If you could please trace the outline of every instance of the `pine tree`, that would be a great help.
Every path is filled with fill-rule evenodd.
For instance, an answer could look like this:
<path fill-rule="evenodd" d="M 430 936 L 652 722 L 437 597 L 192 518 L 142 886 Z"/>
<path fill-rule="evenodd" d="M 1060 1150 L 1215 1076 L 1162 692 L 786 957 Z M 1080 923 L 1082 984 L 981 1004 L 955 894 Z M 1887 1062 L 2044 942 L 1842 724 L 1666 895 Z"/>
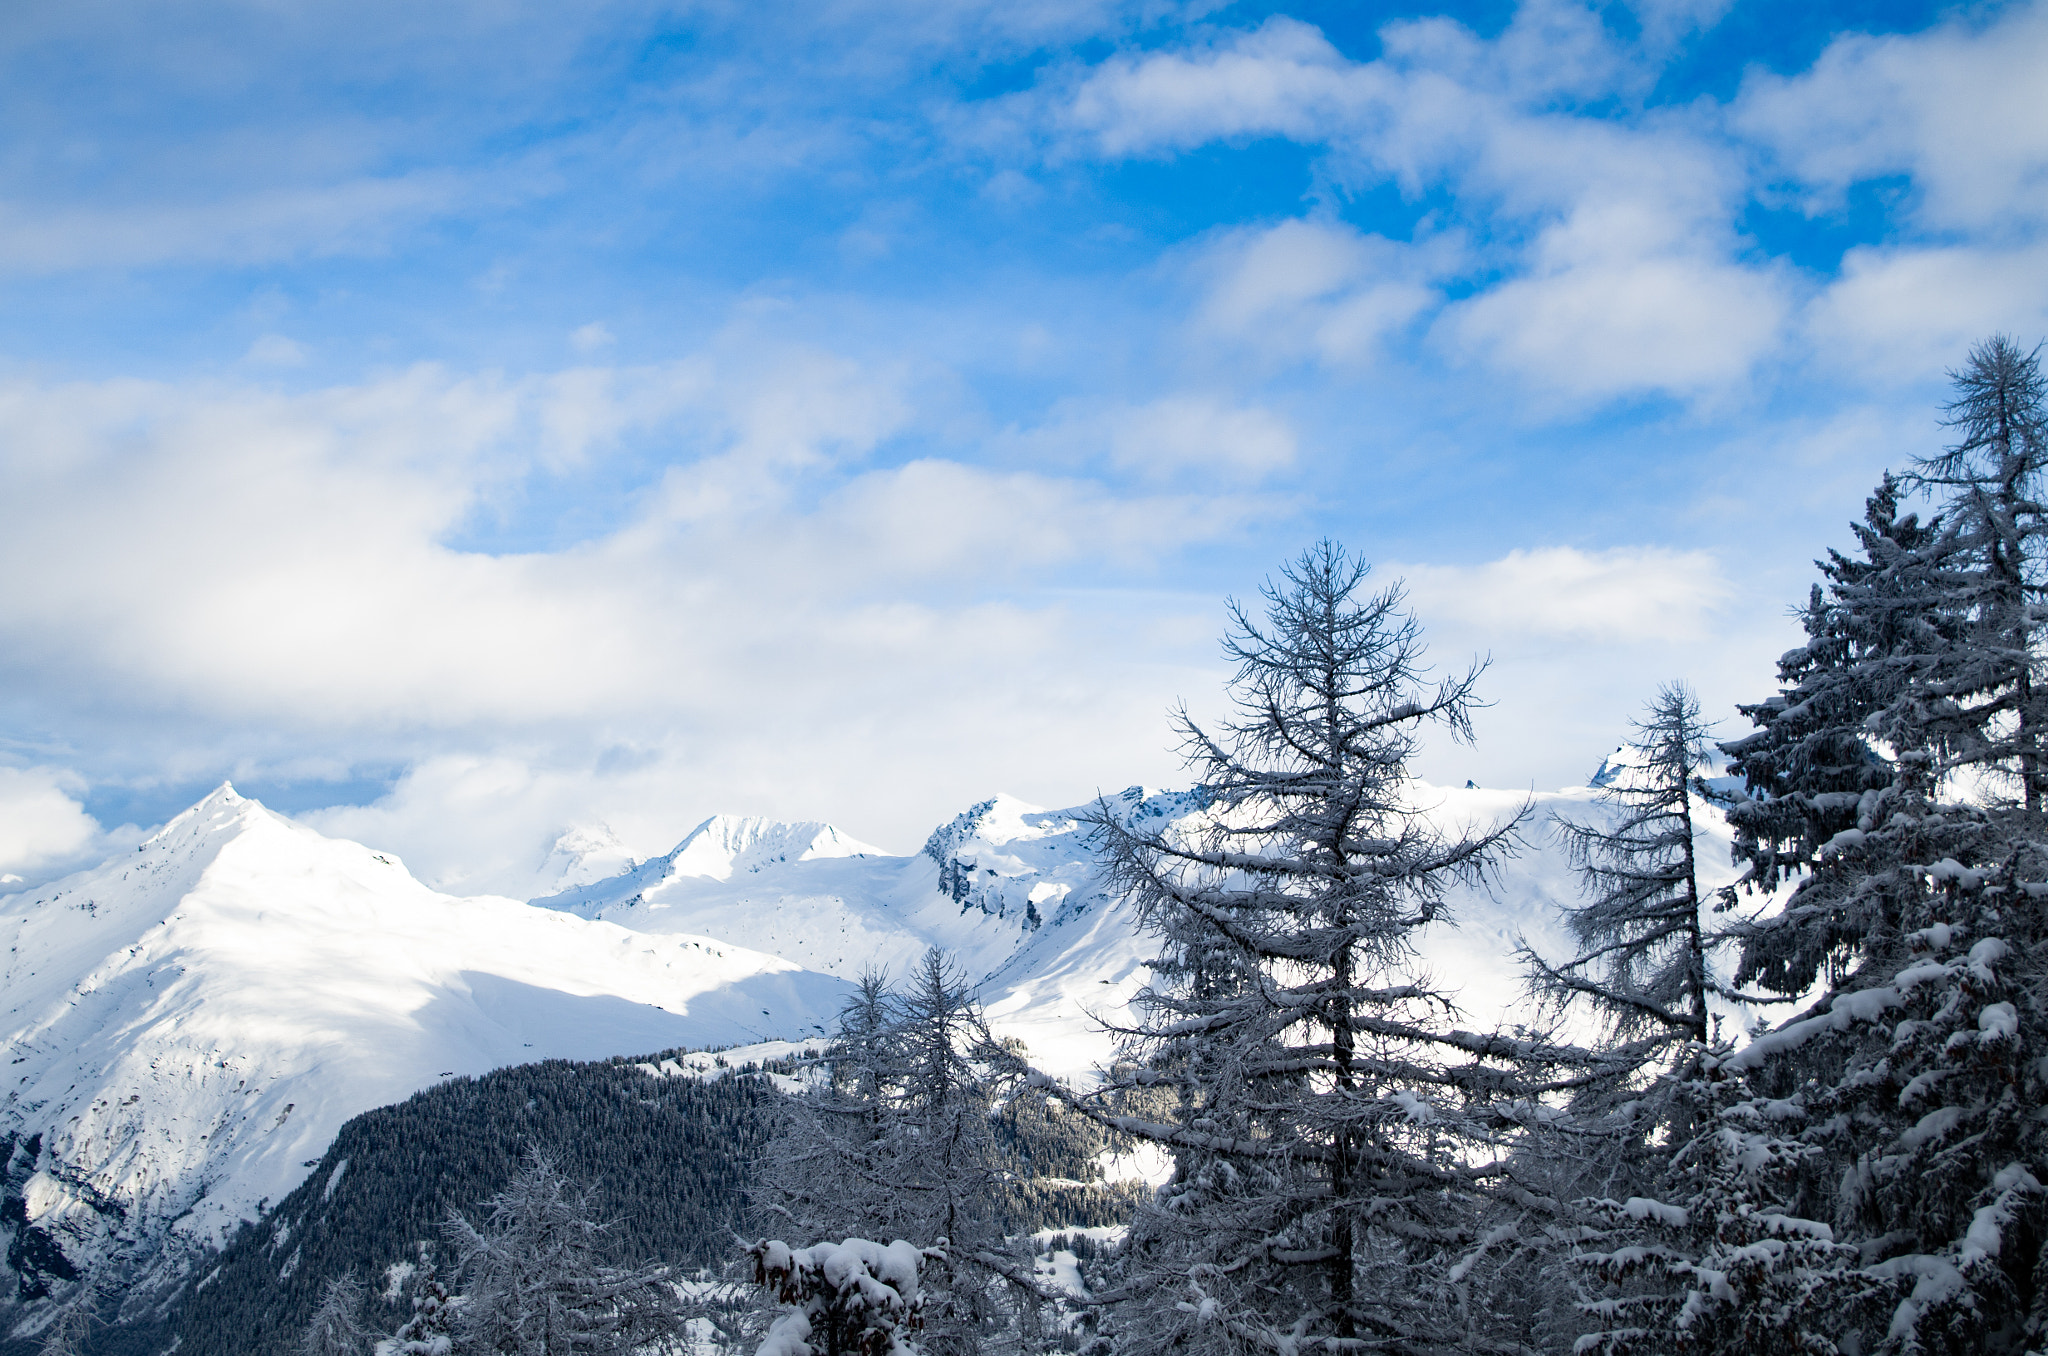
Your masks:
<path fill-rule="evenodd" d="M 608 1225 L 597 1216 L 595 1191 L 568 1179 L 537 1149 L 511 1184 L 491 1200 L 481 1228 L 456 1214 L 445 1229 L 456 1253 L 463 1292 L 456 1305 L 455 1352 L 515 1356 L 563 1356 L 676 1348 L 682 1334 L 680 1308 L 665 1265 L 618 1266 L 609 1258 Z"/>
<path fill-rule="evenodd" d="M 1468 738 L 1478 670 L 1427 683 L 1419 631 L 1397 586 L 1368 594 L 1366 566 L 1327 541 L 1293 562 L 1266 591 L 1263 622 L 1234 604 L 1226 651 L 1239 665 L 1232 687 L 1238 715 L 1212 732 L 1181 714 L 1187 753 L 1211 802 L 1205 830 L 1187 834 L 1131 827 L 1103 806 L 1095 826 L 1113 884 L 1131 899 L 1163 947 L 1127 1042 L 1137 1073 L 1075 1100 L 1120 1129 L 1170 1147 L 1176 1175 L 1134 1224 L 1126 1255 L 1133 1300 L 1118 1311 L 1122 1347 L 1131 1351 L 1491 1350 L 1486 1314 L 1462 1306 L 1452 1268 L 1481 1245 L 1480 1218 L 1498 1175 L 1489 1160 L 1538 1086 L 1528 1071 L 1546 1052 L 1535 1042 L 1458 1031 L 1450 999 L 1413 965 L 1418 932 L 1441 921 L 1452 884 L 1482 880 L 1513 844 L 1514 822 L 1459 836 L 1438 831 L 1414 804 L 1406 769 L 1426 725 Z M 1177 1103 L 1157 1119 L 1114 1112 L 1120 1094 L 1171 1088 Z"/>

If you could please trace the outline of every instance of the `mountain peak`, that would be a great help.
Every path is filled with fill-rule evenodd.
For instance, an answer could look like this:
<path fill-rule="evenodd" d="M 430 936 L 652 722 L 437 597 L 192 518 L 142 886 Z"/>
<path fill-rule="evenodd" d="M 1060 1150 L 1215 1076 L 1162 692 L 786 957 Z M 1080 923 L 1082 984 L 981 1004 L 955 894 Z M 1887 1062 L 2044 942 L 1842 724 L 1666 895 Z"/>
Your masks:
<path fill-rule="evenodd" d="M 668 855 L 670 874 L 728 880 L 737 873 L 757 871 L 771 863 L 812 860 L 822 858 L 890 855 L 881 849 L 852 838 L 829 823 L 817 821 L 784 822 L 771 819 L 720 814 L 712 816 L 698 826 Z"/>
<path fill-rule="evenodd" d="M 538 873 L 542 894 L 558 894 L 630 871 L 640 863 L 607 824 L 572 826 L 555 840 Z"/>

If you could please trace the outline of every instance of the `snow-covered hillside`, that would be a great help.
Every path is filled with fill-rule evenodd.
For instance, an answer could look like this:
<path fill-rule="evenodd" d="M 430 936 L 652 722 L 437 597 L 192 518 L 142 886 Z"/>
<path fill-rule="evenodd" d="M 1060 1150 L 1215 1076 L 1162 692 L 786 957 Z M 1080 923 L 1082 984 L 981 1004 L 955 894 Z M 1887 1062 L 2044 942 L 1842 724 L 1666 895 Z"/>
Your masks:
<path fill-rule="evenodd" d="M 846 986 L 759 950 L 683 933 L 654 936 L 505 899 L 445 897 L 418 883 L 390 856 L 322 836 L 222 787 L 128 855 L 50 886 L 0 899 L 0 1035 L 8 1061 L 0 1124 L 9 1250 L 20 1276 L 0 1305 L 115 1261 L 136 1266 L 143 1281 L 168 1279 L 195 1247 L 214 1243 L 297 1184 L 346 1119 L 450 1076 L 551 1057 L 583 1058 L 802 1035 L 831 1020 Z"/>
<path fill-rule="evenodd" d="M 849 978 L 871 965 L 899 974 L 928 946 L 942 946 L 969 972 L 1000 1031 L 1023 1039 L 1040 1065 L 1067 1076 L 1084 1073 L 1111 1052 L 1096 1015 L 1115 1016 L 1146 979 L 1152 945 L 1125 904 L 1106 893 L 1080 817 L 1091 805 L 1046 811 L 1000 794 L 939 827 L 915 856 L 893 856 L 868 847 L 852 853 L 811 852 L 810 845 L 848 842 L 830 826 L 713 818 L 692 832 L 674 851 L 615 877 L 534 903 L 656 934 L 687 932 L 748 945 L 810 968 Z M 1530 802 L 1523 850 L 1494 888 L 1461 890 L 1446 912 L 1455 925 L 1433 929 L 1425 939 L 1423 962 L 1438 980 L 1459 992 L 1470 1024 L 1490 1028 L 1520 1002 L 1523 975 L 1512 954 L 1521 935 L 1556 957 L 1566 953 L 1554 905 L 1576 897 L 1576 876 L 1552 839 L 1552 815 L 1595 816 L 1598 790 L 1591 786 L 1544 793 L 1417 786 L 1417 800 L 1444 827 L 1499 823 Z M 1154 827 L 1202 810 L 1196 795 L 1132 788 L 1108 799 L 1114 813 Z M 1717 886 L 1732 878 L 1725 831 L 1710 810 L 1702 853 L 1703 885 Z"/>
<path fill-rule="evenodd" d="M 111 1261 L 157 1281 L 296 1185 L 349 1116 L 398 1100 L 440 1078 L 550 1057 L 587 1058 L 812 1035 L 829 1027 L 848 980 L 873 965 L 902 974 L 929 945 L 946 949 L 976 983 L 998 1030 L 1022 1038 L 1041 1067 L 1082 1076 L 1112 1050 L 1096 1016 L 1115 1017 L 1145 980 L 1153 947 L 1127 906 L 1105 891 L 1079 806 L 1049 812 L 997 795 L 939 827 L 915 856 L 889 855 L 824 824 L 713 817 L 666 855 L 638 865 L 608 836 L 592 832 L 558 845 L 566 891 L 534 903 L 438 895 L 386 854 L 322 836 L 221 788 L 132 853 L 47 888 L 0 898 L 0 1033 L 10 1061 L 0 1120 L 8 1249 L 25 1295 Z M 1528 850 L 1510 864 L 1496 892 L 1465 891 L 1425 941 L 1424 963 L 1462 997 L 1470 1026 L 1491 1027 L 1519 1000 L 1518 935 L 1561 956 L 1553 904 L 1572 896 L 1576 882 L 1548 832 L 1550 814 L 1595 814 L 1593 787 L 1544 794 L 1416 788 L 1444 826 L 1496 823 L 1533 798 Z M 1202 811 L 1198 795 L 1133 788 L 1109 799 L 1114 813 L 1156 827 Z M 1727 879 L 1725 846 L 1706 846 L 1710 885 Z"/>

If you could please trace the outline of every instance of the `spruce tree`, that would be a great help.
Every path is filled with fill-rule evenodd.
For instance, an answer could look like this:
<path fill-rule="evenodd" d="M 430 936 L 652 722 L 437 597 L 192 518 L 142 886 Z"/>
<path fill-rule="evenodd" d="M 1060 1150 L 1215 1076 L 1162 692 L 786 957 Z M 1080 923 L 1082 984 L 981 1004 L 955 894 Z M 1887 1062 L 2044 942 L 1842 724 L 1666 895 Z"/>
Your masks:
<path fill-rule="evenodd" d="M 1728 747 L 1749 786 L 1732 812 L 1756 879 L 1804 873 L 1781 915 L 1745 931 L 1739 976 L 1789 996 L 1828 985 L 1807 1010 L 1736 1049 L 1712 1049 L 1682 1092 L 1699 1110 L 1694 1132 L 1673 1142 L 1668 1172 L 1640 1198 L 1610 1204 L 1616 1225 L 1580 1256 L 1607 1276 L 1612 1314 L 1599 1339 L 1619 1350 L 1728 1352 L 2023 1353 L 2048 1341 L 2048 1191 L 2048 1011 L 2048 832 L 2042 827 L 2032 608 L 2039 586 L 2040 378 L 2032 356 L 1997 338 L 1973 350 L 1948 413 L 1961 438 L 1944 455 L 1923 460 L 1916 482 L 1937 494 L 1937 516 L 1924 526 L 1899 516 L 1889 480 L 1867 513 L 1863 560 L 1831 556 L 1827 588 L 1809 611 L 1809 646 L 1786 658 L 1784 692 L 1749 710 L 1760 731 Z"/>
<path fill-rule="evenodd" d="M 1162 947 L 1126 1042 L 1135 1073 L 1075 1099 L 1118 1128 L 1172 1149 L 1175 1177 L 1137 1217 L 1126 1254 L 1131 1301 L 1117 1311 L 1120 1347 L 1134 1352 L 1332 1349 L 1410 1352 L 1515 1348 L 1457 1283 L 1482 1241 L 1479 1223 L 1500 1179 L 1493 1158 L 1540 1086 L 1531 1067 L 1557 1055 L 1536 1042 L 1460 1031 L 1451 999 L 1416 964 L 1416 936 L 1443 917 L 1450 887 L 1482 880 L 1513 847 L 1514 821 L 1462 834 L 1441 830 L 1422 812 L 1407 767 L 1427 726 L 1468 738 L 1479 667 L 1430 683 L 1419 632 L 1397 586 L 1369 593 L 1366 565 L 1327 541 L 1295 560 L 1266 591 L 1263 620 L 1234 604 L 1226 651 L 1235 662 L 1235 717 L 1212 729 L 1180 715 L 1187 754 L 1210 801 L 1205 829 L 1157 830 L 1125 824 L 1104 805 L 1095 822 L 1104 861 Z M 1169 1089 L 1174 1105 L 1150 1116 L 1117 1112 L 1117 1097 Z"/>

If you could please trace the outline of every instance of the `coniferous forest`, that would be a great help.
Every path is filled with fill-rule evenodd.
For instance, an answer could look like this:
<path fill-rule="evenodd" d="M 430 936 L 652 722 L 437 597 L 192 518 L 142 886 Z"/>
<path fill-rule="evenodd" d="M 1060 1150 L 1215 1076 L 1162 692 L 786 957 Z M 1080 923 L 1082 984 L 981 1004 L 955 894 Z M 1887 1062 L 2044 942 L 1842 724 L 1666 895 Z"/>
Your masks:
<path fill-rule="evenodd" d="M 2019 1355 L 2048 1349 L 2048 678 L 2048 393 L 2036 352 L 1997 336 L 1968 353 L 1928 454 L 1885 475 L 1797 608 L 1806 638 L 1719 728 L 1682 679 L 1645 696 L 1627 756 L 1595 806 L 1555 828 L 1583 886 L 1563 911 L 1568 955 L 1524 946 L 1529 998 L 1518 1026 L 1474 1031 L 1417 953 L 1452 890 L 1499 879 L 1539 827 L 1528 813 L 1452 832 L 1427 815 L 1409 771 L 1424 738 L 1470 739 L 1484 667 L 1433 667 L 1400 587 L 1336 542 L 1313 545 L 1231 615 L 1231 714 L 1179 727 L 1206 812 L 1159 828 L 1098 815 L 1096 848 L 1154 940 L 1156 960 L 1099 1081 L 1064 1084 L 990 1030 L 966 978 L 935 951 L 911 974 L 867 976 L 816 1055 L 708 1080 L 651 1077 L 633 1062 L 537 1065 L 447 1085 L 352 1121 L 309 1179 L 203 1273 L 148 1335 L 56 1324 L 42 1350 L 365 1353 L 399 1356 L 673 1350 L 800 1356 L 1086 1351 L 1096 1356 L 1514 1353 Z M 1172 1177 L 1154 1193 L 1105 1183 L 1100 1160 L 1144 1141 L 1171 1154 Z M 1698 854 L 1707 816 L 1726 816 L 1744 876 L 1726 889 L 1703 889 Z"/>

